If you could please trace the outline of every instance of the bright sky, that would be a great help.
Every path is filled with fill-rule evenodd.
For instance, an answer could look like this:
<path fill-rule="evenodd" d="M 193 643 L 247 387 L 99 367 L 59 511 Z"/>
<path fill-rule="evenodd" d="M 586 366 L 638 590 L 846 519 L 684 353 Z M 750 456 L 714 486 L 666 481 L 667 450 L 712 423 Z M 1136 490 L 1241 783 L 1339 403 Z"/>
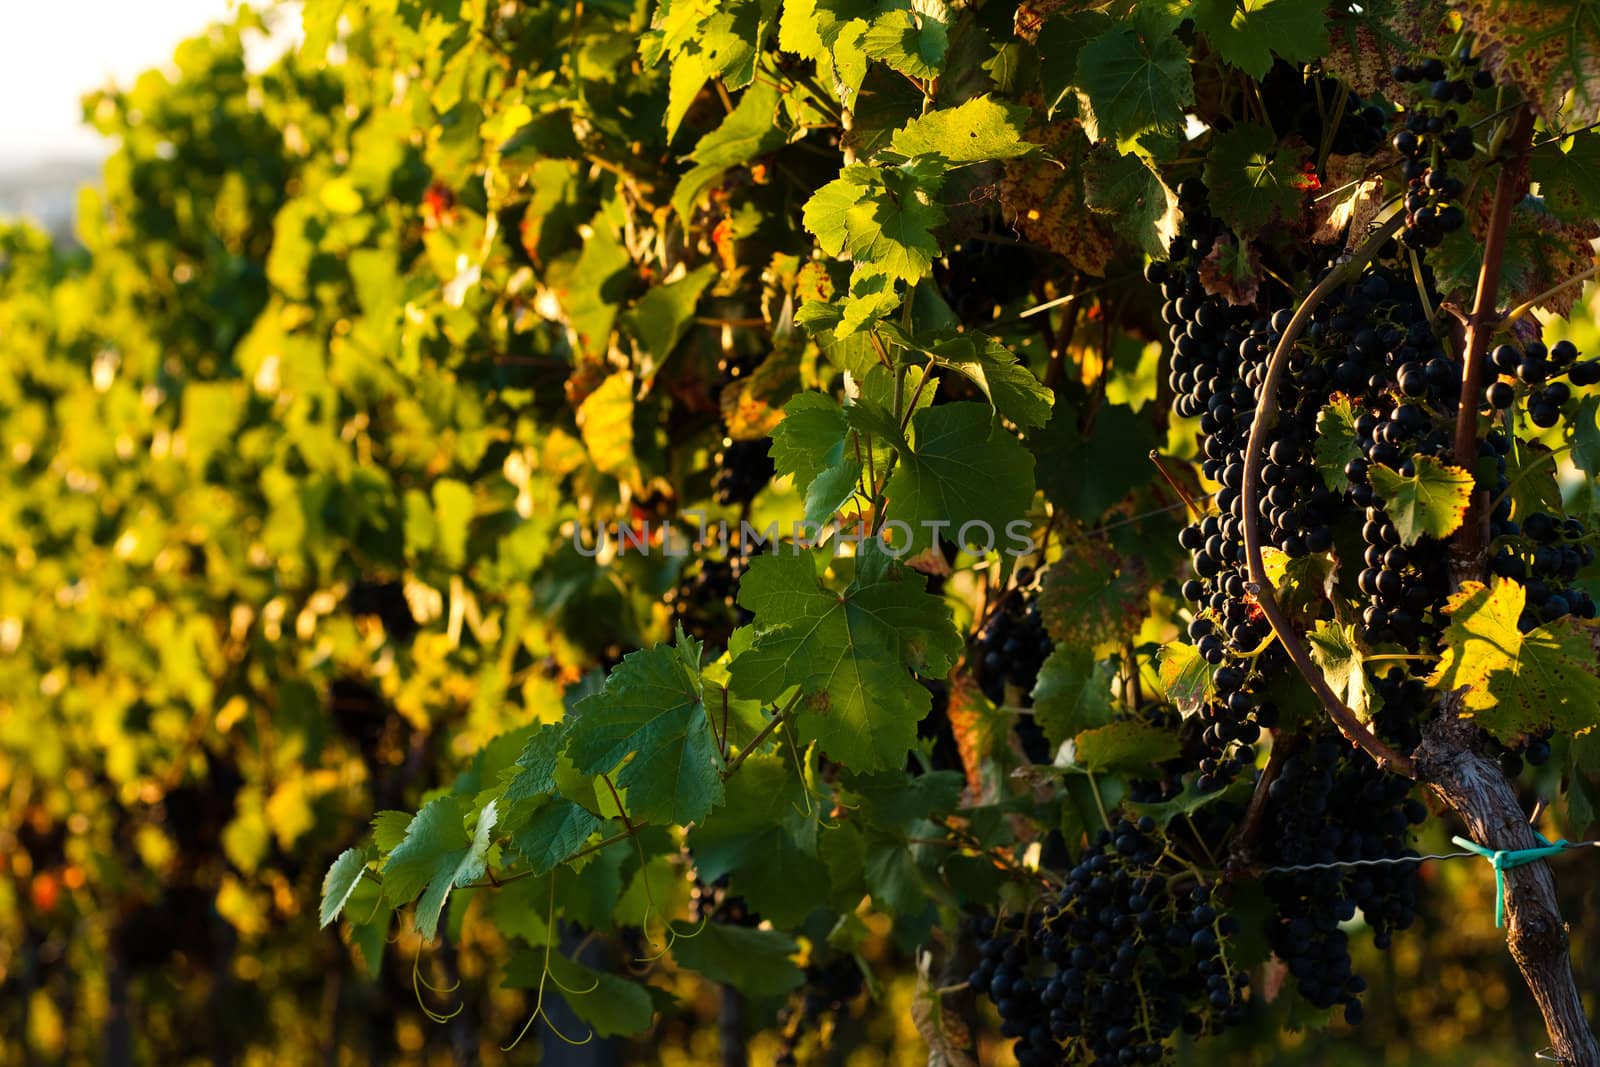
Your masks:
<path fill-rule="evenodd" d="M 231 0 L 0 0 L 0 171 L 65 156 L 104 155 L 103 139 L 81 124 L 80 95 L 111 81 L 126 85 L 145 69 L 168 64 L 176 44 L 214 21 L 227 18 L 234 6 Z"/>

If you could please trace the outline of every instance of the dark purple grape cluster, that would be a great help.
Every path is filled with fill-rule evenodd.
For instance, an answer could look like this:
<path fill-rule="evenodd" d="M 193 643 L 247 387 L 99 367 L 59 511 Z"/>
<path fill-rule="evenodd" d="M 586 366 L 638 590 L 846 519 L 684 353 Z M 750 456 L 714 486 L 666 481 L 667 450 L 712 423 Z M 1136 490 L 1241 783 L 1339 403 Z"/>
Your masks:
<path fill-rule="evenodd" d="M 1225 945 L 1238 931 L 1236 920 L 1224 911 L 1215 886 L 1202 883 L 1175 861 L 1154 820 L 1147 816 L 1135 821 L 1124 819 L 1096 835 L 1056 896 L 1027 916 L 969 920 L 979 937 L 980 962 L 968 979 L 971 987 L 994 1001 L 1020 1067 L 1050 1067 L 1066 1063 L 1104 1065 L 1168 1063 L 1174 1035 L 1216 1033 L 1243 1020 L 1249 977 L 1231 965 Z"/>
<path fill-rule="evenodd" d="M 1572 394 L 1572 386 L 1585 387 L 1600 383 L 1600 360 L 1578 361 L 1579 352 L 1570 340 L 1561 340 L 1548 347 L 1539 341 L 1520 347 L 1509 343 L 1497 346 L 1489 355 L 1490 364 L 1501 377 L 1485 388 L 1484 403 L 1489 409 L 1499 411 L 1511 409 L 1519 393 L 1525 391 L 1528 420 L 1537 427 L 1548 430 L 1558 424 Z"/>
<path fill-rule="evenodd" d="M 1035 573 L 1030 567 L 1018 571 L 1018 585 L 1007 591 L 978 634 L 973 655 L 979 666 L 978 675 L 981 691 L 994 704 L 1007 704 L 1007 687 L 1014 687 L 1015 705 L 1024 709 L 1032 705 L 1031 694 L 1043 664 L 1055 647 L 1040 613 Z M 1031 762 L 1048 763 L 1052 755 L 1047 741 L 1031 714 L 1024 712 L 1015 717 L 1014 728 L 1025 755 Z"/>
<path fill-rule="evenodd" d="M 974 235 L 953 246 L 933 267 L 933 279 L 961 321 L 980 322 L 1000 316 L 1008 307 L 1031 294 L 1040 279 L 1042 266 L 1038 254 L 1031 246 L 1016 241 L 1013 234 L 1003 233 L 994 238 L 986 234 Z"/>
<path fill-rule="evenodd" d="M 1034 572 L 1024 567 L 1018 574 L 1018 585 L 1006 593 L 979 633 L 975 652 L 980 665 L 981 688 L 986 697 L 997 704 L 1006 703 L 1005 689 L 1008 685 L 1017 687 L 1024 706 L 1031 702 L 1030 694 L 1043 664 L 1053 650 L 1054 644 L 1045 627 L 1040 610 Z"/>
<path fill-rule="evenodd" d="M 775 465 L 769 454 L 769 440 L 764 438 L 752 441 L 735 440 L 726 442 L 713 458 L 716 468 L 712 480 L 712 488 L 717 503 L 724 506 L 747 506 L 760 491 L 769 485 L 775 473 Z"/>
<path fill-rule="evenodd" d="M 1520 582 L 1527 596 L 1519 625 L 1524 632 L 1569 615 L 1591 620 L 1597 613 L 1592 595 L 1574 585 L 1580 571 L 1594 561 L 1595 553 L 1583 524 L 1575 518 L 1557 516 L 1544 512 L 1531 512 L 1519 523 L 1507 520 L 1497 523 L 1495 551 L 1489 563 L 1493 574 Z"/>
<path fill-rule="evenodd" d="M 715 648 L 725 648 L 734 628 L 752 621 L 753 615 L 736 603 L 739 576 L 744 571 L 744 563 L 735 552 L 724 557 L 703 556 L 666 596 L 665 601 L 672 611 L 675 624 L 682 626 L 689 635 Z"/>
<path fill-rule="evenodd" d="M 1257 860 L 1267 867 L 1304 866 L 1411 857 L 1410 828 L 1426 819 L 1426 808 L 1410 796 L 1410 782 L 1381 770 L 1365 754 L 1354 750 L 1335 733 L 1330 732 L 1285 760 L 1268 791 L 1267 823 L 1257 846 Z M 1408 928 L 1416 914 L 1417 863 L 1400 863 L 1266 874 L 1263 885 L 1276 912 L 1268 927 L 1269 944 L 1295 977 L 1300 994 L 1316 1007 L 1327 1008 L 1342 1004 L 1347 1021 L 1358 1023 L 1363 1012 L 1358 997 L 1366 982 L 1353 972 L 1345 924 L 1360 911 L 1379 948 L 1388 948 L 1393 931 Z M 1387 682 L 1397 703 L 1427 698 L 1419 683 L 1396 672 Z M 1418 692 L 1401 692 L 1408 685 Z"/>
<path fill-rule="evenodd" d="M 1469 161 L 1475 152 L 1472 127 L 1461 124 L 1459 112 L 1452 105 L 1470 104 L 1477 90 L 1490 88 L 1493 81 L 1467 49 L 1448 60 L 1431 56 L 1414 65 L 1397 65 L 1390 73 L 1399 84 L 1422 83 L 1428 88 L 1408 114 L 1403 128 L 1394 135 L 1391 144 L 1404 159 L 1402 175 L 1408 183 L 1406 198 L 1406 242 L 1416 249 L 1432 248 L 1466 222 L 1461 200 L 1466 183 L 1449 173 L 1449 163 Z"/>
<path fill-rule="evenodd" d="M 420 629 L 404 595 L 402 582 L 396 581 L 379 581 L 362 579 L 352 584 L 345 598 L 345 608 L 351 615 L 377 617 L 389 639 L 401 644 L 409 643 Z"/>
<path fill-rule="evenodd" d="M 1260 515 L 1263 539 L 1292 559 L 1329 550 L 1337 523 L 1363 511 L 1364 562 L 1355 582 L 1368 601 L 1362 612 L 1370 640 L 1413 643 L 1428 631 L 1432 611 L 1449 592 L 1444 557 L 1421 546 L 1406 548 L 1367 477 L 1373 464 L 1382 464 L 1405 476 L 1414 473 L 1415 456 L 1443 456 L 1450 448 L 1459 377 L 1431 325 L 1411 272 L 1392 264 L 1398 251 L 1392 244 L 1360 278 L 1336 291 L 1318 307 L 1287 364 L 1287 379 L 1279 388 L 1279 411 L 1261 468 Z M 1182 530 L 1179 543 L 1191 551 L 1196 576 L 1182 590 L 1199 608 L 1189 632 L 1203 658 L 1222 668 L 1250 655 L 1267 635 L 1267 628 L 1246 594 L 1242 539 L 1244 451 L 1266 362 L 1275 351 L 1291 317 L 1288 308 L 1258 304 L 1224 312 L 1184 293 L 1169 305 L 1174 324 L 1173 382 L 1178 415 L 1201 415 L 1205 474 L 1223 485 L 1216 498 L 1219 511 Z M 1357 456 L 1343 468 L 1349 486 L 1336 491 L 1318 465 L 1319 417 L 1336 394 L 1348 399 L 1355 414 Z M 1221 732 L 1253 736 L 1252 725 L 1263 725 L 1251 692 L 1251 672 L 1243 666 L 1217 673 L 1219 706 L 1207 708 Z M 1218 343 L 1206 343 L 1208 316 L 1216 326 L 1220 315 L 1237 323 Z M 1232 777 L 1224 760 L 1219 784 Z"/>
<path fill-rule="evenodd" d="M 743 897 L 729 894 L 727 888 L 728 880 L 726 874 L 709 883 L 705 882 L 697 874 L 691 888 L 689 906 L 690 920 L 695 923 L 710 921 L 732 926 L 754 928 L 762 924 L 761 916 L 749 908 Z"/>
<path fill-rule="evenodd" d="M 823 1031 L 823 1025 L 830 1016 L 836 1016 L 861 995 L 865 987 L 862 971 L 853 954 L 834 955 L 825 962 L 811 964 L 805 968 L 805 982 L 791 997 L 790 1004 L 779 1014 L 780 1044 L 775 1060 L 776 1067 L 796 1067 L 798 1047 L 809 1033 Z"/>
<path fill-rule="evenodd" d="M 1272 127 L 1283 138 L 1296 138 L 1309 145 L 1321 145 L 1330 119 L 1335 117 L 1328 112 L 1341 97 L 1341 85 L 1335 78 L 1305 72 L 1299 65 L 1277 60 L 1261 81 L 1261 92 Z M 1345 93 L 1328 146 L 1329 153 L 1340 155 L 1373 155 L 1383 143 L 1390 118 L 1382 107 L 1365 102 L 1354 94 Z"/>

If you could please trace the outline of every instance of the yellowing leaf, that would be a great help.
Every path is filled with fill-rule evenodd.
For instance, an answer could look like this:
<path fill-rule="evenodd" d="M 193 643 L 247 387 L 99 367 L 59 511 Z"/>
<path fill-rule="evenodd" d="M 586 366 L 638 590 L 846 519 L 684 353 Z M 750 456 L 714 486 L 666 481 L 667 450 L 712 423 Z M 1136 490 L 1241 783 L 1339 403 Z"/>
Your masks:
<path fill-rule="evenodd" d="M 1471 473 L 1462 468 L 1446 464 L 1428 456 L 1414 457 L 1415 473 L 1407 477 L 1384 465 L 1373 465 L 1367 473 L 1372 487 L 1385 504 L 1387 514 L 1398 530 L 1403 545 L 1412 546 L 1424 536 L 1440 539 L 1447 537 L 1459 527 L 1469 503 L 1475 482 Z"/>
<path fill-rule="evenodd" d="M 1166 644 L 1162 647 L 1159 659 L 1159 679 L 1168 699 L 1185 715 L 1195 714 L 1213 692 L 1212 682 L 1216 667 L 1204 660 L 1192 644 L 1180 641 Z"/>
<path fill-rule="evenodd" d="M 1562 733 L 1574 733 L 1600 723 L 1600 678 L 1595 677 L 1594 624 L 1567 617 L 1535 627 L 1524 635 L 1518 625 L 1527 600 L 1523 586 L 1508 579 L 1497 579 L 1492 587 L 1468 582 L 1444 606 L 1451 619 L 1443 637 L 1444 654 L 1426 683 L 1447 693 L 1463 690 L 1460 707 L 1485 729 L 1504 741 L 1554 724 Z"/>
<path fill-rule="evenodd" d="M 631 373 L 621 372 L 610 376 L 582 402 L 577 414 L 577 423 L 590 459 L 597 468 L 620 479 L 626 479 L 633 466 L 633 377 Z"/>

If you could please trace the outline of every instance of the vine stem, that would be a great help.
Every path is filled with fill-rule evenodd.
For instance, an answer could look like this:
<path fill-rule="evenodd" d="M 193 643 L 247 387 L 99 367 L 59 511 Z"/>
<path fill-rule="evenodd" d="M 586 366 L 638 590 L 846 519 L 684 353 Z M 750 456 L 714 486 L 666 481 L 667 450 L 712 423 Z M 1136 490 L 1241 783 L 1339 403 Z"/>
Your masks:
<path fill-rule="evenodd" d="M 1277 730 L 1271 730 L 1272 745 L 1267 763 L 1256 782 L 1242 822 L 1229 850 L 1231 864 L 1247 868 L 1251 848 L 1260 831 L 1264 818 L 1269 791 L 1272 784 L 1280 775 L 1282 766 L 1288 755 L 1288 744 Z"/>
<path fill-rule="evenodd" d="M 1526 155 L 1533 131 L 1534 113 L 1526 103 L 1513 121 L 1513 129 L 1503 144 L 1512 153 L 1499 172 L 1484 241 L 1484 252 L 1473 305 L 1467 324 L 1461 386 L 1452 454 L 1457 466 L 1473 471 L 1478 453 L 1478 414 L 1484 387 L 1484 367 L 1489 338 L 1499 326 L 1496 303 L 1511 213 L 1527 182 Z M 1483 524 L 1486 492 L 1475 491 L 1458 533 L 1452 541 L 1452 554 L 1457 576 L 1481 573 L 1485 548 Z"/>
<path fill-rule="evenodd" d="M 783 722 L 787 714 L 799 700 L 801 695 L 798 690 L 787 704 L 775 714 L 729 764 L 723 774 L 724 779 L 731 776 L 742 764 Z"/>
<path fill-rule="evenodd" d="M 1294 347 L 1317 308 L 1330 294 L 1358 276 L 1382 246 L 1403 226 L 1403 211 L 1396 209 L 1346 261 L 1317 284 L 1296 310 L 1268 362 L 1247 445 L 1241 493 L 1243 534 L 1248 572 L 1259 605 L 1281 644 L 1331 719 L 1351 742 L 1365 750 L 1380 766 L 1414 778 L 1411 761 L 1378 738 L 1331 689 L 1297 631 L 1283 611 L 1263 562 L 1259 504 L 1262 468 L 1267 435 L 1278 417 L 1278 389 Z"/>

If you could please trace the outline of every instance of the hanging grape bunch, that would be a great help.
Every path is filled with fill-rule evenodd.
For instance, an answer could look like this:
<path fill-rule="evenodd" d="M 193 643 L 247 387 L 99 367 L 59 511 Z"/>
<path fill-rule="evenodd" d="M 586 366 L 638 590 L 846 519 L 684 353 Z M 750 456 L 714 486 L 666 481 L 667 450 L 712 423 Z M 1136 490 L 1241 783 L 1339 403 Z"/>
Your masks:
<path fill-rule="evenodd" d="M 762 489 L 766 488 L 775 473 L 775 467 L 769 455 L 769 441 L 765 438 L 753 441 L 726 441 L 714 457 L 715 469 L 712 486 L 717 503 L 726 506 L 747 506 Z"/>
<path fill-rule="evenodd" d="M 1196 879 L 1193 867 L 1175 858 L 1182 851 L 1175 841 L 1164 838 L 1149 815 L 1099 831 L 1059 892 L 1029 914 L 965 919 L 978 938 L 981 961 L 968 980 L 971 987 L 993 1000 L 1021 1067 L 1053 1067 L 1058 1064 L 1157 1064 L 1169 1061 L 1175 1034 L 1217 1033 L 1243 1020 L 1249 978 L 1231 963 L 1225 942 L 1238 931 L 1237 921 L 1223 910 L 1216 886 Z"/>
<path fill-rule="evenodd" d="M 1418 249 L 1432 248 L 1464 224 L 1466 216 L 1460 201 L 1466 186 L 1462 179 L 1449 173 L 1449 163 L 1470 161 L 1475 153 L 1473 128 L 1460 124 L 1461 115 L 1452 104 L 1471 104 L 1476 91 L 1492 88 L 1493 79 L 1465 47 L 1450 58 L 1430 57 L 1415 65 L 1398 64 L 1393 68 L 1392 79 L 1399 84 L 1423 83 L 1428 92 L 1415 100 L 1402 130 L 1395 134 L 1391 144 L 1404 158 L 1402 176 L 1408 183 L 1405 199 L 1407 244 Z"/>
<path fill-rule="evenodd" d="M 752 615 L 736 603 L 738 579 L 747 561 L 741 559 L 734 549 L 721 556 L 702 555 L 666 596 L 665 601 L 672 610 L 674 622 L 683 626 L 685 632 L 715 648 L 725 648 L 734 628 L 749 622 Z"/>
<path fill-rule="evenodd" d="M 1348 867 L 1324 865 L 1415 856 L 1408 830 L 1427 816 L 1424 806 L 1409 797 L 1410 782 L 1382 771 L 1362 753 L 1352 753 L 1335 733 L 1324 733 L 1305 749 L 1287 758 L 1269 789 L 1268 823 L 1257 856 L 1262 862 L 1279 867 L 1320 866 L 1324 869 L 1268 873 L 1264 883 L 1274 911 L 1266 932 L 1274 951 L 1287 965 L 1302 996 L 1320 1009 L 1342 1004 L 1346 1020 L 1355 1024 L 1363 1017 L 1359 997 L 1367 983 L 1352 970 L 1348 936 L 1342 927 L 1360 911 L 1379 948 L 1388 948 L 1392 931 L 1408 928 L 1415 915 L 1418 866 L 1410 863 Z"/>
<path fill-rule="evenodd" d="M 1013 704 L 1024 709 L 1032 706 L 1031 694 L 1043 664 L 1055 646 L 1045 627 L 1039 606 L 1037 576 L 1030 567 L 1018 570 L 1016 586 L 1006 592 L 978 635 L 973 653 L 979 664 L 980 687 L 985 696 L 997 705 Z M 1037 763 L 1049 762 L 1052 755 L 1047 741 L 1032 714 L 1024 711 L 1015 720 L 1014 728 L 1027 759 Z"/>
<path fill-rule="evenodd" d="M 1031 704 L 1030 694 L 1036 682 L 1040 668 L 1055 646 L 1047 632 L 1040 612 L 1034 572 L 1026 567 L 1018 572 L 1016 588 L 1009 589 L 978 635 L 975 651 L 981 665 L 980 674 L 984 695 L 997 704 L 1006 703 L 1007 686 L 1016 687 L 1024 706 Z"/>
<path fill-rule="evenodd" d="M 815 1035 L 825 1048 L 838 1015 L 863 993 L 865 985 L 861 968 L 854 955 L 834 955 L 824 962 L 814 962 L 805 969 L 805 982 L 779 1015 L 780 1041 L 775 1063 L 779 1067 L 795 1067 L 800 1062 L 796 1055 L 808 1035 Z"/>

